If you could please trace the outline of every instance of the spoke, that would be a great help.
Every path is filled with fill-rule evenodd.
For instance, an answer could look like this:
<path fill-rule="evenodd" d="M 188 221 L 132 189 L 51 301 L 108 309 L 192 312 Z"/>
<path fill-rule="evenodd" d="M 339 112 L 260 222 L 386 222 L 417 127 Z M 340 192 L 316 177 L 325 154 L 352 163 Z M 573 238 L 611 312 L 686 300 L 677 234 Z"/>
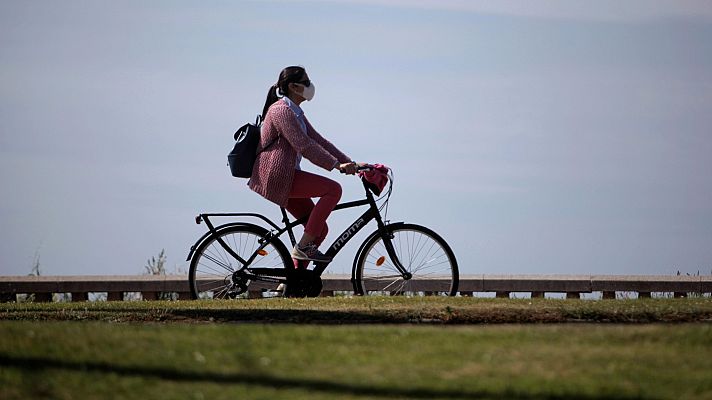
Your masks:
<path fill-rule="evenodd" d="M 208 247 L 204 253 L 205 257 L 209 259 L 217 264 L 226 266 L 226 269 L 232 269 L 231 264 L 229 260 L 225 255 L 225 250 L 220 246 L 218 242 L 214 242 Z"/>
<path fill-rule="evenodd" d="M 443 275 L 441 274 L 437 274 L 437 272 L 431 272 L 433 273 L 423 274 L 418 276 L 418 279 L 427 279 L 430 277 L 439 277 L 435 279 L 451 279 L 452 275 L 453 274 L 447 274 Z"/>
<path fill-rule="evenodd" d="M 234 270 L 231 265 L 230 265 L 223 263 L 212 256 L 204 253 L 203 256 L 214 263 L 220 266 L 227 271 L 232 272 L 234 272 Z"/>
<path fill-rule="evenodd" d="M 201 262 L 199 266 L 196 270 L 196 272 L 200 272 L 211 276 L 216 275 L 221 276 L 223 277 L 228 275 L 233 272 L 226 273 L 226 271 L 222 270 L 218 270 L 211 266 L 205 264 Z M 206 269 L 204 269 L 200 267 L 204 267 Z"/>
<path fill-rule="evenodd" d="M 398 280 L 400 279 L 397 279 L 395 280 L 388 285 L 383 288 L 382 290 L 385 291 L 390 287 L 400 281 Z M 399 278 L 401 278 L 400 276 Z"/>
<path fill-rule="evenodd" d="M 217 249 L 217 254 L 224 263 L 229 265 L 230 263 L 230 257 L 224 247 L 216 240 L 210 247 L 215 246 Z M 228 245 L 227 241 L 224 239 L 226 239 L 224 236 L 220 239 L 224 240 L 226 245 Z"/>
<path fill-rule="evenodd" d="M 443 269 L 444 270 L 451 270 L 450 264 L 451 265 L 449 258 L 448 258 L 444 260 L 436 263 L 427 264 L 420 267 L 416 272 L 424 271 L 439 268 L 439 267 Z M 444 265 L 446 266 L 444 267 L 440 267 Z"/>
<path fill-rule="evenodd" d="M 443 243 L 428 233 L 422 231 L 417 228 L 406 227 L 402 229 L 396 229 L 391 240 L 397 259 L 415 279 L 434 280 L 430 284 L 433 292 L 450 293 L 454 280 L 453 260 L 444 248 Z M 396 260 L 392 259 L 386 250 L 384 240 L 378 240 L 365 250 L 366 252 L 361 262 L 359 275 L 364 287 L 364 292 L 389 292 L 395 294 L 409 293 L 414 292 L 416 285 L 413 280 L 406 280 L 395 265 Z M 385 255 L 385 261 L 377 267 L 376 261 Z"/>
<path fill-rule="evenodd" d="M 425 260 L 429 258 L 434 246 L 436 245 L 436 241 L 432 241 L 430 246 L 425 254 L 423 258 L 423 260 Z M 423 263 L 427 261 L 423 261 L 419 266 L 423 264 Z M 434 250 L 437 251 L 437 248 Z M 439 246 L 438 247 L 439 249 Z"/>
<path fill-rule="evenodd" d="M 223 289 L 217 292 L 213 292 L 213 298 L 224 298 L 224 297 L 227 293 L 229 288 L 226 285 Z"/>
<path fill-rule="evenodd" d="M 395 292 L 397 293 L 401 292 L 400 293 L 404 292 L 403 288 L 411 282 L 409 281 L 404 280 L 401 285 L 399 289 Z"/>
<path fill-rule="evenodd" d="M 425 269 L 432 268 L 439 265 L 446 264 L 450 264 L 448 256 L 444 254 L 436 258 L 429 260 L 421 265 L 413 271 L 413 273 Z M 439 260 L 438 259 L 442 258 L 443 255 L 447 258 L 444 260 L 439 262 L 435 262 Z"/>
<path fill-rule="evenodd" d="M 222 259 L 226 260 L 227 263 L 230 263 L 229 259 L 233 259 L 235 258 L 231 255 L 229 253 L 218 241 L 217 243 L 218 249 L 218 253 L 219 253 Z M 226 246 L 230 247 L 230 238 L 232 237 L 234 242 L 234 236 L 235 235 L 231 234 L 230 235 L 226 235 L 222 236 L 222 240 L 225 242 Z M 234 251 L 236 249 L 230 248 Z M 237 252 L 239 256 L 239 252 L 235 251 Z"/>
<path fill-rule="evenodd" d="M 413 251 L 413 245 L 414 245 L 412 236 L 406 232 L 402 232 L 402 234 L 405 238 L 407 252 L 400 257 L 399 260 L 401 264 L 408 271 L 412 270 L 412 265 L 413 261 L 412 257 Z"/>
<path fill-rule="evenodd" d="M 399 272 L 395 265 L 391 264 L 391 262 L 390 257 L 386 254 L 381 253 L 377 248 L 373 250 L 377 253 L 376 256 L 371 255 L 367 258 L 374 259 L 376 259 L 374 261 L 370 261 L 369 263 L 375 266 L 375 261 L 376 261 L 381 257 L 385 257 L 386 262 L 380 266 L 376 266 L 377 269 L 381 269 L 382 271 L 388 269 L 389 269 L 394 272 Z"/>
<path fill-rule="evenodd" d="M 429 284 L 434 284 L 434 282 L 442 282 L 443 285 L 451 286 L 453 281 L 452 275 L 434 274 L 426 275 L 418 277 L 418 280 L 422 282 L 429 282 Z"/>
<path fill-rule="evenodd" d="M 252 239 L 252 245 L 249 252 L 244 253 L 245 255 L 250 254 L 250 255 L 254 253 L 256 248 L 258 247 L 257 244 L 257 236 L 253 236 Z"/>
<path fill-rule="evenodd" d="M 411 244 L 410 237 L 407 232 L 404 232 L 404 235 L 406 239 L 408 253 L 407 253 L 409 257 L 408 261 L 407 269 L 410 270 L 412 266 L 411 263 L 412 263 L 412 259 L 410 257 L 412 255 L 411 248 Z"/>
<path fill-rule="evenodd" d="M 416 253 L 413 257 L 413 260 L 417 260 L 424 246 L 422 248 L 420 245 L 421 241 L 425 235 L 420 234 L 418 239 L 418 243 L 416 247 L 418 251 Z"/>
<path fill-rule="evenodd" d="M 216 281 L 215 280 L 216 284 L 215 286 L 205 287 L 207 285 L 201 285 L 201 290 L 199 290 L 203 292 L 214 291 L 221 287 L 227 287 L 223 281 Z"/>
<path fill-rule="evenodd" d="M 374 271 L 387 272 L 400 273 L 396 267 L 389 262 L 383 262 L 385 263 L 380 266 L 375 265 L 375 263 L 369 263 L 374 266 L 370 268 L 368 268 Z"/>
<path fill-rule="evenodd" d="M 211 292 L 214 298 L 232 298 L 237 288 L 231 281 L 230 275 L 244 266 L 239 262 L 229 252 L 233 251 L 237 256 L 244 258 L 255 256 L 254 261 L 250 267 L 271 268 L 276 271 L 288 264 L 286 260 L 282 258 L 282 253 L 273 243 L 263 244 L 259 242 L 263 237 L 261 234 L 242 227 L 229 227 L 212 237 L 205 243 L 200 251 L 195 254 L 195 258 L 191 264 L 192 288 L 200 298 L 205 296 L 203 294 Z M 268 253 L 263 256 L 257 255 L 256 250 L 262 248 Z M 224 242 L 225 246 L 221 245 L 218 238 Z M 249 281 L 244 282 L 249 286 Z"/>
<path fill-rule="evenodd" d="M 388 275 L 373 277 L 363 278 L 364 280 L 373 281 L 377 281 L 395 279 L 401 279 L 404 277 L 403 276 L 399 274 L 400 275 Z"/>
<path fill-rule="evenodd" d="M 232 249 L 237 249 L 239 248 L 237 242 L 238 241 L 236 237 L 237 236 L 240 238 L 243 236 L 241 235 L 231 235 L 232 241 Z"/>
<path fill-rule="evenodd" d="M 242 235 L 241 233 L 238 237 L 238 238 L 240 242 L 238 245 L 237 240 L 235 240 L 235 250 L 236 250 L 238 254 L 245 254 L 244 246 L 242 243 Z"/>

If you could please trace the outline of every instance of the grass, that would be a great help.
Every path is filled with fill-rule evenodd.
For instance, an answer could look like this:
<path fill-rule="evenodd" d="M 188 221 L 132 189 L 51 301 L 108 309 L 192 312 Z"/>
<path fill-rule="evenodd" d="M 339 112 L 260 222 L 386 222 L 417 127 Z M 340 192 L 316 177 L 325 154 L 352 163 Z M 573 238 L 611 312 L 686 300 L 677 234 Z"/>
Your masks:
<path fill-rule="evenodd" d="M 712 398 L 712 324 L 706 323 L 595 323 L 466 324 L 473 322 L 613 321 L 617 322 L 702 321 L 711 319 L 712 303 L 709 299 L 639 300 L 630 301 L 528 300 L 438 298 L 324 298 L 297 300 L 280 299 L 228 302 L 147 302 L 19 304 L 0 304 L 0 398 L 103 399 L 167 398 L 196 399 L 359 399 L 382 398 L 419 399 L 646 399 Z M 258 323 L 254 321 L 322 322 L 318 324 Z M 340 322 L 380 322 L 376 324 L 344 324 Z"/>
<path fill-rule="evenodd" d="M 712 398 L 712 381 L 708 378 L 712 363 L 712 328 L 708 325 L 512 325 L 451 327 L 384 325 L 357 326 L 229 324 L 123 324 L 59 322 L 0 321 L 0 385 L 3 399 L 50 398 L 140 398 L 361 399 L 370 398 L 455 399 L 484 398 L 555 399 Z"/>
<path fill-rule="evenodd" d="M 216 321 L 220 322 L 241 321 L 319 323 L 427 323 L 450 324 L 498 323 L 605 322 L 630 323 L 712 321 L 712 298 L 683 299 L 649 299 L 592 301 L 539 299 L 500 299 L 429 297 L 408 298 L 404 297 L 333 297 L 310 299 L 267 299 L 228 301 L 98 302 L 66 303 L 12 303 L 0 304 L 0 320 L 94 320 L 120 322 L 155 322 L 170 321 L 187 322 Z"/>

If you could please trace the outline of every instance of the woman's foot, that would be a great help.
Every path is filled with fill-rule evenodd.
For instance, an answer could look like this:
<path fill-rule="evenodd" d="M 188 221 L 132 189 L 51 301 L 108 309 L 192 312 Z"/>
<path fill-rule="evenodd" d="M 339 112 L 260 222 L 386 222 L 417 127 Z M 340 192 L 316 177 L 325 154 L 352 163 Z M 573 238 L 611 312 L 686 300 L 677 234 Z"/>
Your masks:
<path fill-rule="evenodd" d="M 298 243 L 292 250 L 291 255 L 293 259 L 299 260 L 319 262 L 326 263 L 330 262 L 332 258 L 325 255 L 318 250 L 317 246 L 312 241 L 304 246 L 300 246 Z"/>

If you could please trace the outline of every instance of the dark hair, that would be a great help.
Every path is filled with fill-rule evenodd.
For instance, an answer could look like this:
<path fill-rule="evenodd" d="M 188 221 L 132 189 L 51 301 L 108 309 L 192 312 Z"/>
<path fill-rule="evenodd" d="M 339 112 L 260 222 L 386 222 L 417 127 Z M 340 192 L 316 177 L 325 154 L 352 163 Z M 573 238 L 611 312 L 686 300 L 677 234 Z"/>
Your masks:
<path fill-rule="evenodd" d="M 304 67 L 298 66 L 290 66 L 283 69 L 280 74 L 277 83 L 271 86 L 268 92 L 262 114 L 262 118 L 265 118 L 267 112 L 270 106 L 276 102 L 279 98 L 276 91 L 279 91 L 285 97 L 288 93 L 288 85 L 291 83 L 296 83 L 304 80 L 305 71 Z"/>

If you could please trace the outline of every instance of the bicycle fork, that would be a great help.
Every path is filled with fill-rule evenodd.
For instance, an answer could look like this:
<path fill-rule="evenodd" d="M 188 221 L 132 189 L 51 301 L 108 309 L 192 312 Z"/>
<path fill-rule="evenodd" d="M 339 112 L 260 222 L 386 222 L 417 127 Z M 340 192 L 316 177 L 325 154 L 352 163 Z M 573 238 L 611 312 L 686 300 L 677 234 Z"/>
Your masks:
<path fill-rule="evenodd" d="M 402 275 L 404 280 L 408 280 L 412 279 L 412 275 L 402 264 L 399 258 L 396 253 L 392 240 L 394 236 L 391 232 L 389 232 L 386 226 L 383 226 L 383 229 L 378 228 L 381 232 L 381 236 L 388 255 L 396 269 Z"/>

